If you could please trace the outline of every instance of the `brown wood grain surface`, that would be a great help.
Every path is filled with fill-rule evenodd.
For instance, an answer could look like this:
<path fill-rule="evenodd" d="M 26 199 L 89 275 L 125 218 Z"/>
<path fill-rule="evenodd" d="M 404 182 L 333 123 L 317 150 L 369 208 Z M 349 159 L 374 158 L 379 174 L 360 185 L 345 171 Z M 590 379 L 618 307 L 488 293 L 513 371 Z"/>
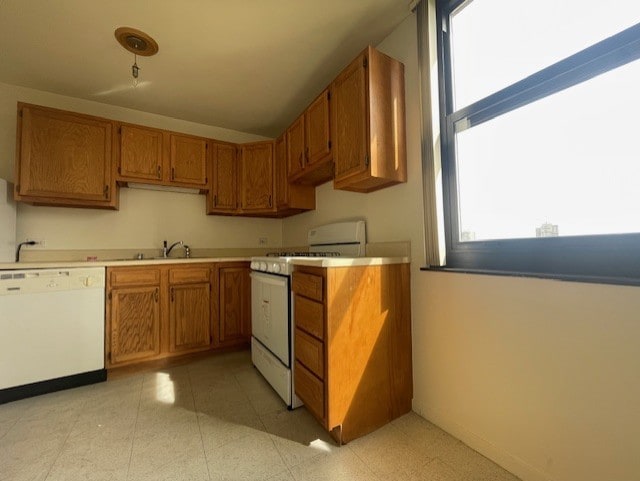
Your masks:
<path fill-rule="evenodd" d="M 207 164 L 207 139 L 179 134 L 172 133 L 170 136 L 170 144 L 169 181 L 176 184 L 197 186 L 199 187 L 206 186 L 207 182 L 206 166 Z"/>
<path fill-rule="evenodd" d="M 164 149 L 164 133 L 160 130 L 125 124 L 119 127 L 120 141 L 120 163 L 118 175 L 118 180 L 151 180 L 161 182 L 163 173 Z"/>
<path fill-rule="evenodd" d="M 272 140 L 241 145 L 241 209 L 246 212 L 276 212 L 274 194 L 274 167 L 273 144 Z"/>
<path fill-rule="evenodd" d="M 18 103 L 18 116 L 15 195 L 17 200 L 48 205 L 61 205 L 109 208 L 118 208 L 117 192 L 112 170 L 113 147 L 116 137 L 114 133 L 114 123 L 109 120 L 42 107 Z"/>
<path fill-rule="evenodd" d="M 206 348 L 211 344 L 210 321 L 210 283 L 203 283 L 170 285 L 170 317 L 169 321 L 170 331 L 170 352 L 180 352 L 198 348 Z"/>
<path fill-rule="evenodd" d="M 294 337 L 295 341 L 294 349 L 295 353 L 295 359 L 302 364 L 312 372 L 320 379 L 324 379 L 324 344 L 320 341 L 298 328 L 296 328 Z"/>
<path fill-rule="evenodd" d="M 305 165 L 305 160 L 304 156 L 305 152 L 305 118 L 303 113 L 290 125 L 286 131 L 287 154 L 288 176 L 290 181 L 294 181 L 300 172 L 301 173 Z"/>
<path fill-rule="evenodd" d="M 294 297 L 294 312 L 295 326 L 314 336 L 319 340 L 324 340 L 324 303 L 311 300 L 296 294 Z"/>

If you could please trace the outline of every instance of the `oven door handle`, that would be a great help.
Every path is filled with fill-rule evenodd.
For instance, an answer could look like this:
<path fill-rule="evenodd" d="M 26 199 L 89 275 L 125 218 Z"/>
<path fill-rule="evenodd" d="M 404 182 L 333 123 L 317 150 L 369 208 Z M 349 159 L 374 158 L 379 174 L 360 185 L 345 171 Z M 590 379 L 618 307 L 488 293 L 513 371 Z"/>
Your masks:
<path fill-rule="evenodd" d="M 251 272 L 250 274 L 251 278 L 263 283 L 269 284 L 280 287 L 284 288 L 288 288 L 288 279 L 279 275 L 260 273 L 262 272 Z"/>

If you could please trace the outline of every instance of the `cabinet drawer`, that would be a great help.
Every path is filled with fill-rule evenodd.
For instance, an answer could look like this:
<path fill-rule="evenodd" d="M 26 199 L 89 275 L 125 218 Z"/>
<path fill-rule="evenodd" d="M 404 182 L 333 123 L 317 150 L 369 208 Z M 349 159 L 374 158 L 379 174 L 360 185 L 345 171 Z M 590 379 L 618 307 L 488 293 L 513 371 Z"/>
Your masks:
<path fill-rule="evenodd" d="M 169 276 L 169 281 L 171 284 L 178 283 L 200 283 L 209 282 L 210 278 L 210 271 L 209 267 L 203 267 L 196 267 L 174 268 L 170 269 Z"/>
<path fill-rule="evenodd" d="M 303 364 L 320 379 L 324 379 L 324 362 L 323 343 L 314 338 L 298 328 L 295 329 L 295 358 Z"/>
<path fill-rule="evenodd" d="M 325 419 L 324 386 L 323 382 L 318 379 L 300 363 L 296 360 L 294 370 L 295 392 L 304 403 L 308 410 L 317 417 L 321 419 Z"/>
<path fill-rule="evenodd" d="M 323 279 L 321 276 L 300 272 L 293 272 L 292 290 L 296 293 L 314 300 L 322 302 L 323 300 Z"/>
<path fill-rule="evenodd" d="M 109 278 L 112 287 L 151 285 L 159 285 L 160 281 L 160 268 L 139 268 L 117 269 L 110 270 Z"/>
<path fill-rule="evenodd" d="M 301 296 L 295 295 L 295 312 L 294 317 L 296 326 L 321 340 L 324 340 L 324 319 L 323 315 L 324 309 L 324 305 L 321 303 L 313 301 Z"/>

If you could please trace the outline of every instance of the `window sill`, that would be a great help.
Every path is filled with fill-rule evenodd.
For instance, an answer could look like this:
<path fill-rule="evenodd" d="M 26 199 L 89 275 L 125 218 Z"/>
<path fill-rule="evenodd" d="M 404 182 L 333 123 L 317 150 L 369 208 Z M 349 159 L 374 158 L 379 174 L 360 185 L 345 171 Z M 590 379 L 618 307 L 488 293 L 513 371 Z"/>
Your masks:
<path fill-rule="evenodd" d="M 466 274 L 471 274 L 510 277 L 531 278 L 555 280 L 560 281 L 612 285 L 640 286 L 640 279 L 636 278 L 591 276 L 579 275 L 552 274 L 493 270 L 456 268 L 432 266 L 420 267 L 420 271 L 427 271 Z"/>

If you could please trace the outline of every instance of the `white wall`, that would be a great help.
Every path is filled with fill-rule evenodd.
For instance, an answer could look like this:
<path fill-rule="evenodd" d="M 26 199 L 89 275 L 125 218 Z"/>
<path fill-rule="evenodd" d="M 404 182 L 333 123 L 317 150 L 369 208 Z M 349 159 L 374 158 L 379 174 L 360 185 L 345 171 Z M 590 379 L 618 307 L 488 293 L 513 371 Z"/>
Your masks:
<path fill-rule="evenodd" d="M 640 318 L 640 290 L 636 288 L 544 280 L 418 271 L 424 260 L 422 227 L 423 219 L 419 134 L 416 31 L 414 16 L 409 17 L 378 48 L 403 62 L 406 70 L 407 134 L 409 183 L 369 194 L 333 191 L 330 182 L 317 189 L 317 210 L 283 221 L 284 244 L 303 244 L 308 227 L 351 217 L 366 217 L 370 241 L 410 240 L 412 245 L 412 297 L 414 380 L 414 410 L 527 481 L 539 480 L 586 481 L 636 481 L 640 479 Z"/>
<path fill-rule="evenodd" d="M 46 250 L 73 249 L 159 248 L 163 239 L 180 240 L 196 248 L 258 247 L 258 237 L 267 237 L 270 246 L 280 246 L 282 242 L 282 221 L 275 219 L 260 219 L 238 218 L 205 215 L 205 195 L 199 195 L 149 191 L 124 188 L 120 190 L 120 211 L 104 211 L 93 209 L 38 207 L 22 204 L 18 205 L 17 236 L 19 241 L 27 238 L 46 239 Z M 234 142 L 246 142 L 264 139 L 255 135 L 193 123 L 162 116 L 0 83 L 0 177 L 13 180 L 16 130 L 16 103 L 20 101 L 166 129 Z"/>

